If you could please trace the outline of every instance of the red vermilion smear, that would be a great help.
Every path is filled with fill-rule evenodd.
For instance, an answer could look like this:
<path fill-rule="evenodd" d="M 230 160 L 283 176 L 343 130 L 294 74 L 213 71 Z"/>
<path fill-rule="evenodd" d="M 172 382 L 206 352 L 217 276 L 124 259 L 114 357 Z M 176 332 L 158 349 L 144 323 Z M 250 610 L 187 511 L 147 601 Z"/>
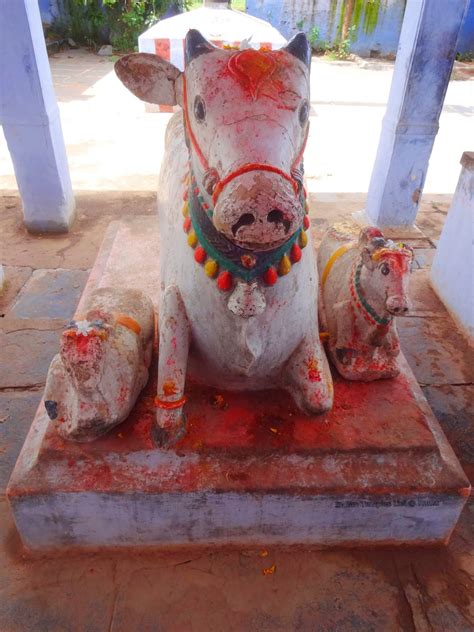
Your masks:
<path fill-rule="evenodd" d="M 87 354 L 89 350 L 89 344 L 91 339 L 89 336 L 77 335 L 75 339 L 76 347 L 77 351 L 82 354 Z"/>
<path fill-rule="evenodd" d="M 155 41 L 155 53 L 163 59 L 170 62 L 170 40 L 168 39 L 161 38 L 156 40 Z"/>
<path fill-rule="evenodd" d="M 175 383 L 171 380 L 168 380 L 164 382 L 163 387 L 163 395 L 168 396 L 176 394 L 179 392 L 177 387 Z"/>
<path fill-rule="evenodd" d="M 249 92 L 253 99 L 256 99 L 263 84 L 268 81 L 275 71 L 276 67 L 276 63 L 275 59 L 270 53 L 266 53 L 251 49 L 247 49 L 236 53 L 230 57 L 228 64 L 229 70 L 241 85 L 245 89 Z"/>
<path fill-rule="evenodd" d="M 235 178 L 249 172 L 256 171 L 262 171 L 275 173 L 290 182 L 296 195 L 298 192 L 298 184 L 295 179 L 281 169 L 271 165 L 260 163 L 247 163 L 234 171 L 221 180 L 220 180 L 215 189 L 213 195 L 213 204 L 216 205 L 219 196 L 225 186 Z"/>
<path fill-rule="evenodd" d="M 382 254 L 381 259 L 386 261 L 389 260 L 393 267 L 398 269 L 402 274 L 407 272 L 409 267 L 410 258 L 404 252 L 391 252 Z"/>

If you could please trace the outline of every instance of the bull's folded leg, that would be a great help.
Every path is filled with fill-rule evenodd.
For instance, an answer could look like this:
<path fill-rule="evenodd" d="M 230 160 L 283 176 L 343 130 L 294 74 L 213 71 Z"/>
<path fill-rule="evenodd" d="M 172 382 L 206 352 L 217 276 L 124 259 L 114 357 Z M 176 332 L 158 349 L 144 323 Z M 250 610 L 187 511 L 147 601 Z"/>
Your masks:
<path fill-rule="evenodd" d="M 296 350 L 284 369 L 283 382 L 283 387 L 290 392 L 299 408 L 307 414 L 319 414 L 327 411 L 332 407 L 333 399 L 333 389 L 332 378 L 326 356 L 319 339 L 304 339 Z"/>
<path fill-rule="evenodd" d="M 184 304 L 177 286 L 169 286 L 165 291 L 162 302 L 159 318 L 159 352 L 157 396 L 156 401 L 157 407 L 156 426 L 154 434 L 158 444 L 163 447 L 169 447 L 178 441 L 183 435 L 185 431 L 185 422 L 183 413 L 184 397 L 184 390 L 190 339 L 190 328 Z"/>

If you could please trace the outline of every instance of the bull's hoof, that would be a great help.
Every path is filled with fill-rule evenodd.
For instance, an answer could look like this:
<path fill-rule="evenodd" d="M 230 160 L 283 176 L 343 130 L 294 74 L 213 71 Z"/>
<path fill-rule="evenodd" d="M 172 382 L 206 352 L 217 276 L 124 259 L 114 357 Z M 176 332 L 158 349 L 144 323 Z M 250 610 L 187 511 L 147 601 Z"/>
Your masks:
<path fill-rule="evenodd" d="M 318 340 L 309 342 L 303 341 L 289 360 L 282 378 L 282 385 L 292 396 L 299 409 L 307 415 L 316 415 L 324 413 L 331 409 L 333 404 L 333 389 L 332 378 L 326 355 Z"/>
<path fill-rule="evenodd" d="M 389 379 L 398 376 L 400 371 L 396 361 L 380 362 L 374 362 L 373 358 L 369 358 L 363 363 L 362 358 L 358 358 L 358 361 L 347 365 L 338 362 L 334 362 L 336 368 L 341 377 L 349 381 L 356 381 L 369 382 L 384 379 Z"/>
<path fill-rule="evenodd" d="M 324 356 L 322 364 L 319 368 L 305 366 L 299 375 L 299 379 L 287 383 L 285 387 L 292 396 L 296 404 L 301 411 L 308 415 L 318 415 L 329 411 L 333 405 L 333 387 L 332 378 L 328 363 Z"/>
<path fill-rule="evenodd" d="M 314 385 L 300 385 L 296 389 L 295 386 L 288 389 L 299 409 L 304 413 L 309 416 L 322 414 L 327 412 L 333 407 L 333 387 L 331 379 L 329 375 L 329 379 L 320 383 L 318 387 L 314 387 Z"/>
<path fill-rule="evenodd" d="M 349 365 L 353 361 L 355 354 L 355 350 L 348 347 L 335 347 L 335 353 L 338 363 L 345 365 Z"/>
<path fill-rule="evenodd" d="M 157 413 L 157 423 L 152 428 L 151 432 L 152 438 L 156 446 L 162 448 L 170 448 L 180 441 L 184 436 L 186 432 L 186 418 L 182 407 L 174 410 L 159 410 Z"/>

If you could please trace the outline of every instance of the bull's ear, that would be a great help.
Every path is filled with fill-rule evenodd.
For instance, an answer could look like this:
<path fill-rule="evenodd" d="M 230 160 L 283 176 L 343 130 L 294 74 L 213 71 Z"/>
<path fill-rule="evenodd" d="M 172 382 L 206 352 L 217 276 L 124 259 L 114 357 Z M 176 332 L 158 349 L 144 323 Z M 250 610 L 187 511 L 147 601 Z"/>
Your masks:
<path fill-rule="evenodd" d="M 156 55 L 145 53 L 137 53 L 123 56 L 115 63 L 115 71 L 118 77 L 133 94 L 142 100 L 151 103 L 165 105 L 181 105 L 182 101 L 182 74 L 175 66 Z"/>
<path fill-rule="evenodd" d="M 206 40 L 198 30 L 194 29 L 190 29 L 186 35 L 185 44 L 185 60 L 186 66 L 194 59 L 203 54 L 209 53 L 217 49 L 216 47 Z"/>
<path fill-rule="evenodd" d="M 305 64 L 309 69 L 311 64 L 311 49 L 307 38 L 304 32 L 300 32 L 293 37 L 286 46 L 281 49 L 288 52 L 297 58 Z"/>

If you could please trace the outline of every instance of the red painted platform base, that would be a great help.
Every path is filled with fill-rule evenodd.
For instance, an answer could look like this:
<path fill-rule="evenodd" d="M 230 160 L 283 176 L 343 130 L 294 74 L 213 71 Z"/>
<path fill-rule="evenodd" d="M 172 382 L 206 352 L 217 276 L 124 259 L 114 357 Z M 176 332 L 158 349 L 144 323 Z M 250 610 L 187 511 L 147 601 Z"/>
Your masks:
<path fill-rule="evenodd" d="M 32 549 L 67 547 L 134 547 L 195 544 L 282 545 L 302 544 L 321 545 L 433 544 L 447 542 L 469 493 L 469 484 L 403 357 L 399 378 L 367 384 L 335 380 L 335 404 L 332 412 L 318 418 L 302 417 L 287 394 L 277 391 L 243 394 L 223 392 L 188 384 L 187 435 L 173 450 L 157 449 L 152 435 L 156 373 L 152 377 L 129 419 L 107 436 L 90 444 L 70 444 L 59 437 L 40 406 L 10 481 L 8 494 L 17 527 L 26 546 Z M 157 282 L 156 269 L 141 262 L 157 237 L 148 219 L 111 227 L 85 292 L 117 280 L 126 286 L 140 264 L 140 285 L 154 292 Z M 137 251 L 134 246 L 145 241 L 149 244 Z M 117 263 L 128 259 L 131 269 Z"/>

